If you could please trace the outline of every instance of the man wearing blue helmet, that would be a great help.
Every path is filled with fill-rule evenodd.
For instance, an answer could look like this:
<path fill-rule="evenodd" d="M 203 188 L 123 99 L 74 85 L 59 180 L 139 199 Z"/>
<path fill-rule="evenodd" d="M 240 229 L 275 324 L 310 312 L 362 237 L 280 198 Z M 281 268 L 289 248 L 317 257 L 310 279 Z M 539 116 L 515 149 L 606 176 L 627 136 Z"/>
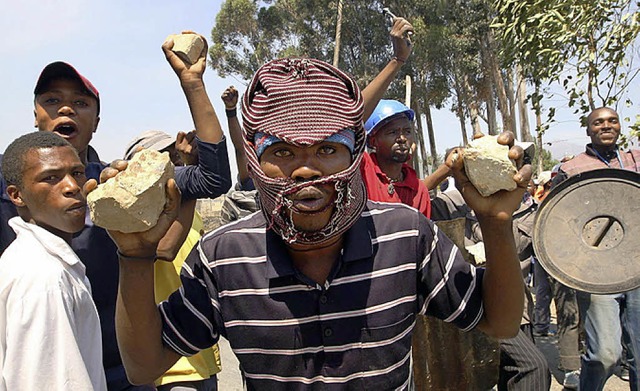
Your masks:
<path fill-rule="evenodd" d="M 361 172 L 366 186 L 369 200 L 383 202 L 402 203 L 414 207 L 427 217 L 430 217 L 430 199 L 428 189 L 418 177 L 416 171 L 407 163 L 411 158 L 411 147 L 414 142 L 413 128 L 412 124 L 415 115 L 413 110 L 396 100 L 380 100 L 374 111 L 365 124 L 365 129 L 367 133 L 367 144 L 371 151 L 369 154 L 365 153 L 361 167 Z"/>

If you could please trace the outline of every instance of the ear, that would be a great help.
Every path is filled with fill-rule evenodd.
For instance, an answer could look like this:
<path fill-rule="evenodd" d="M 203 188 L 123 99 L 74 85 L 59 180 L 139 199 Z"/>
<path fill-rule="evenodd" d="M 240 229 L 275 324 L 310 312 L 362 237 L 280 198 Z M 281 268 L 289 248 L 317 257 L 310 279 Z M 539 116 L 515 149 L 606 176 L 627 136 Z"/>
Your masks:
<path fill-rule="evenodd" d="M 34 109 L 33 113 L 34 115 L 34 127 L 37 128 L 38 128 L 37 113 L 35 109 Z"/>
<path fill-rule="evenodd" d="M 100 121 L 100 117 L 98 115 L 96 118 L 95 126 L 93 130 L 93 132 L 94 134 L 97 130 L 98 125 Z"/>
<path fill-rule="evenodd" d="M 26 206 L 22 198 L 21 191 L 16 185 L 11 185 L 7 186 L 6 191 L 9 197 L 13 204 L 17 207 L 22 207 Z"/>

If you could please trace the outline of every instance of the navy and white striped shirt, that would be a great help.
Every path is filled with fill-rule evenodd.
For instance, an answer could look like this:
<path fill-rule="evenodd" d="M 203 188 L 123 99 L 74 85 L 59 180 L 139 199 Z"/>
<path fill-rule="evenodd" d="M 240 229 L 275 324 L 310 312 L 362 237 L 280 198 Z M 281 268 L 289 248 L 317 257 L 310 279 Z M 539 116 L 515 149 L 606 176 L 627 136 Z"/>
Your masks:
<path fill-rule="evenodd" d="M 369 202 L 360 219 L 346 233 L 342 255 L 323 287 L 315 283 L 294 268 L 281 239 L 272 231 L 267 229 L 263 214 L 259 212 L 207 234 L 189 256 L 182 271 L 182 287 L 160 306 L 163 322 L 163 339 L 166 344 L 182 355 L 190 355 L 215 343 L 220 333 L 228 339 L 244 371 L 249 389 L 406 389 L 410 382 L 411 334 L 417 313 L 432 315 L 468 330 L 477 324 L 483 313 L 481 294 L 482 270 L 467 264 L 451 241 L 418 211 L 402 204 Z"/>

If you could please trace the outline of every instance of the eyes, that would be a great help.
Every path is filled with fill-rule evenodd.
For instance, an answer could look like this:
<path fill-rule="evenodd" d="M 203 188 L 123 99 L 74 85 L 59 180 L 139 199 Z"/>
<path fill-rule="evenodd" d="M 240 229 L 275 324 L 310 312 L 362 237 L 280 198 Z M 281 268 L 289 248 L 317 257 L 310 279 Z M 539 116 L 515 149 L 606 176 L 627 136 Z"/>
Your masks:
<path fill-rule="evenodd" d="M 50 184 L 54 184 L 60 182 L 64 178 L 65 174 L 61 173 L 59 174 L 55 173 L 57 174 L 52 174 L 44 176 L 40 181 Z M 86 176 L 84 170 L 74 170 L 70 175 L 78 182 L 82 182 L 86 181 Z"/>
<path fill-rule="evenodd" d="M 76 98 L 71 101 L 72 106 L 83 108 L 91 106 L 90 105 L 89 99 L 81 98 Z M 61 98 L 56 96 L 49 96 L 44 99 L 43 103 L 48 106 L 57 105 L 61 104 L 63 102 Z"/>
<path fill-rule="evenodd" d="M 271 152 L 272 155 L 279 158 L 286 158 L 295 156 L 294 148 L 292 148 L 288 145 L 284 143 L 278 143 L 273 146 L 273 150 Z M 317 146 L 316 150 L 316 154 L 321 156 L 328 155 L 334 155 L 337 151 L 337 147 L 329 143 L 324 143 Z"/>
<path fill-rule="evenodd" d="M 606 121 L 610 123 L 611 124 L 617 124 L 619 123 L 619 119 L 616 117 L 612 117 L 606 120 Z M 606 119 L 596 119 L 593 123 L 594 126 L 599 126 L 604 124 L 605 120 Z"/>

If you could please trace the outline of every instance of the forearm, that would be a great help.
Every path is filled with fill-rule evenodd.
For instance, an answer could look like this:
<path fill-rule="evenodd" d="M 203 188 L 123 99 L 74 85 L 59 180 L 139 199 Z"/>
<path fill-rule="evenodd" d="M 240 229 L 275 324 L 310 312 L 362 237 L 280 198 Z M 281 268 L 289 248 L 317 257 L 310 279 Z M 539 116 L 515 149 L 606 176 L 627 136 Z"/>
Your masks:
<path fill-rule="evenodd" d="M 443 181 L 449 176 L 451 175 L 451 169 L 445 164 L 441 164 L 433 173 L 423 179 L 423 183 L 424 183 L 428 190 L 433 190 Z"/>
<path fill-rule="evenodd" d="M 511 338 L 517 334 L 522 316 L 524 303 L 524 286 L 512 232 L 511 221 L 478 217 L 484 240 L 486 258 L 487 262 L 483 280 L 483 295 L 484 315 L 478 327 L 487 334 L 497 338 Z"/>
<path fill-rule="evenodd" d="M 379 101 L 384 95 L 392 81 L 395 79 L 403 64 L 403 62 L 398 60 L 394 57 L 376 77 L 361 91 L 364 99 L 364 110 L 363 121 L 367 120 L 373 112 Z"/>
<path fill-rule="evenodd" d="M 189 106 L 197 136 L 203 141 L 210 143 L 217 143 L 222 139 L 223 135 L 220 123 L 214 109 L 206 92 L 204 84 L 201 80 L 191 80 L 189 81 L 181 81 L 181 85 Z"/>
<path fill-rule="evenodd" d="M 242 131 L 241 126 L 238 119 L 237 115 L 232 117 L 228 117 L 229 134 L 234 147 L 236 159 L 237 166 L 238 170 L 239 182 L 245 181 L 249 176 L 247 166 L 247 160 L 245 155 L 243 142 L 242 137 Z"/>
<path fill-rule="evenodd" d="M 178 360 L 179 355 L 163 345 L 162 340 L 162 322 L 154 298 L 154 272 L 153 261 L 129 261 L 120 260 L 120 268 L 119 287 L 116 310 L 116 329 L 119 349 L 129 380 L 135 384 L 145 384 L 153 382 Z"/>

